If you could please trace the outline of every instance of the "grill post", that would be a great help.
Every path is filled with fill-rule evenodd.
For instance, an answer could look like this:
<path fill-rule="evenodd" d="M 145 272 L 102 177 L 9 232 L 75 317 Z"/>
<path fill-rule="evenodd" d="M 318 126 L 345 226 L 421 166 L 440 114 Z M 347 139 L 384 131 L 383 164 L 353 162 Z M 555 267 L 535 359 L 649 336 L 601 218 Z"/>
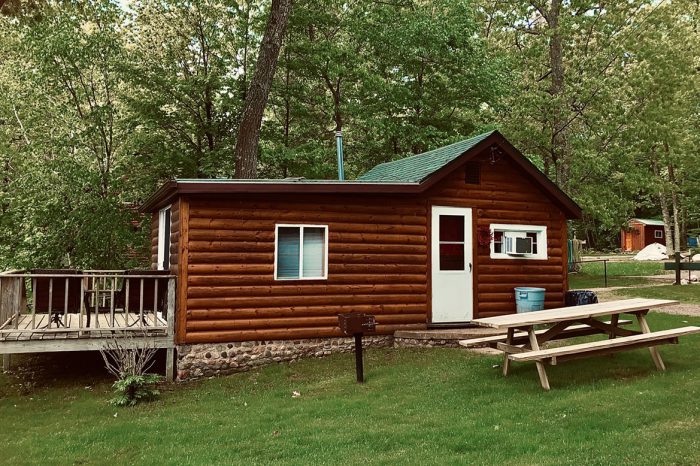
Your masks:
<path fill-rule="evenodd" d="M 367 332 L 374 332 L 376 329 L 376 323 L 375 316 L 362 313 L 353 312 L 355 313 L 338 314 L 338 318 L 340 331 L 345 335 L 354 337 L 355 349 L 356 378 L 358 383 L 364 383 L 363 358 L 362 337 Z"/>
<path fill-rule="evenodd" d="M 357 383 L 364 383 L 363 364 L 363 357 L 362 336 L 361 332 L 354 335 L 355 345 L 355 353 L 356 371 Z"/>

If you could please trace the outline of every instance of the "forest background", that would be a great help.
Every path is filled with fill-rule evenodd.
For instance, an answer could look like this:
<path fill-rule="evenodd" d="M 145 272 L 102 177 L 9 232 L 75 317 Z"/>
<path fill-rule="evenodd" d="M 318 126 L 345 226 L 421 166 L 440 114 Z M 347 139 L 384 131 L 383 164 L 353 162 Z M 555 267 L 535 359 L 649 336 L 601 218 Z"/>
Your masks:
<path fill-rule="evenodd" d="M 571 224 L 571 232 L 597 250 L 617 248 L 620 228 L 633 216 L 660 216 L 665 220 L 670 249 L 682 249 L 687 230 L 700 227 L 700 0 L 599 1 L 579 0 L 508 1 L 504 0 L 296 0 L 291 5 L 262 118 L 253 169 L 258 178 L 298 177 L 336 179 L 335 131 L 344 132 L 346 178 L 351 179 L 379 163 L 418 153 L 496 128 L 584 208 L 584 219 Z M 65 267 L 110 269 L 141 265 L 148 256 L 149 219 L 138 214 L 137 206 L 168 178 L 250 176 L 237 167 L 239 132 L 266 28 L 277 0 L 0 1 L 0 268 Z"/>

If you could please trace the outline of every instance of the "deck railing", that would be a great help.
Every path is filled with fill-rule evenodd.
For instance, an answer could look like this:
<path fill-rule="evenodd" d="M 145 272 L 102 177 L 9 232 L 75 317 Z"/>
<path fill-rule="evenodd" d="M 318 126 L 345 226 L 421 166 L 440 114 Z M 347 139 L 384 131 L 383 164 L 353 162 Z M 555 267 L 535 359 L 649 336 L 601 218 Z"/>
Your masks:
<path fill-rule="evenodd" d="M 111 335 L 134 331 L 172 336 L 174 334 L 176 277 L 163 272 L 112 270 L 36 270 L 32 271 L 13 271 L 0 273 L 0 340 L 10 335 L 20 333 L 77 333 L 81 336 L 88 336 L 92 333 L 110 332 Z"/>

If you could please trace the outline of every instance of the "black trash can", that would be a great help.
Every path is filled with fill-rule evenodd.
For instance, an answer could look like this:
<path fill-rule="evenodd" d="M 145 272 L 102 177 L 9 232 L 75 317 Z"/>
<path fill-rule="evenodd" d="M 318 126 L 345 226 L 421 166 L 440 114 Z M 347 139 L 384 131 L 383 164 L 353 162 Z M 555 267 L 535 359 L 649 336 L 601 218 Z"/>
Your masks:
<path fill-rule="evenodd" d="M 596 294 L 592 291 L 588 290 L 577 290 L 566 292 L 565 299 L 565 306 L 577 306 L 582 305 L 593 304 L 598 303 L 598 299 Z"/>

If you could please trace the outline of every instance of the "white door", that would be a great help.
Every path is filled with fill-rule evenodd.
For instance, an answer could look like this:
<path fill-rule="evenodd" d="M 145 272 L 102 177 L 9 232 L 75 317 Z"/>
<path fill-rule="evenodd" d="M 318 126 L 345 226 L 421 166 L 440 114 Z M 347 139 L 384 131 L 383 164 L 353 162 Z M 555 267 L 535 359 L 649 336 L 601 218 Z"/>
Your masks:
<path fill-rule="evenodd" d="M 433 206 L 432 211 L 431 245 L 432 253 L 431 265 L 432 273 L 432 323 L 451 323 L 471 321 L 473 314 L 472 213 L 470 208 L 445 207 Z"/>

